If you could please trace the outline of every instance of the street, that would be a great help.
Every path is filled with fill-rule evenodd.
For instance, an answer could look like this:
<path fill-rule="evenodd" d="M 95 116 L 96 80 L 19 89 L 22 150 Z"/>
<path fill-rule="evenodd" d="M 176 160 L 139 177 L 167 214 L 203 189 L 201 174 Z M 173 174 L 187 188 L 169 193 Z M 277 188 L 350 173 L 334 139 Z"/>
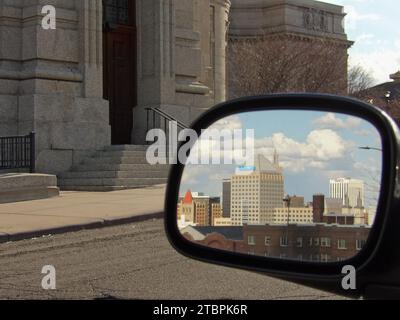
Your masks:
<path fill-rule="evenodd" d="M 342 299 L 337 296 L 248 272 L 206 264 L 188 259 L 175 252 L 166 239 L 162 220 L 153 220 L 134 224 L 65 234 L 9 243 L 0 244 L 0 299 L 212 299 Z M 44 265 L 53 265 L 56 269 L 57 289 L 46 291 L 41 288 L 42 277 L 41 270 Z"/>

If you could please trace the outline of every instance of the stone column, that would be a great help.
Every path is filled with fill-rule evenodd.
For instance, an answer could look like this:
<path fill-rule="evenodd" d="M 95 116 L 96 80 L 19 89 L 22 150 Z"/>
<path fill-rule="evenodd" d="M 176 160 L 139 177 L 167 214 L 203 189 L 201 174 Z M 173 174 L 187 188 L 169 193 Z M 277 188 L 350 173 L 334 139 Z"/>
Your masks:
<path fill-rule="evenodd" d="M 18 135 L 18 104 L 19 78 L 19 71 L 21 67 L 21 55 L 22 51 L 21 34 L 21 28 L 20 26 L 22 14 L 21 4 L 16 1 L 8 0 L 0 0 L 0 136 Z"/>
<path fill-rule="evenodd" d="M 225 100 L 225 39 L 230 1 L 226 0 L 189 1 L 185 0 L 139 0 L 138 5 L 138 80 L 138 104 L 134 113 L 134 122 L 133 139 L 134 143 L 143 143 L 145 139 L 146 119 L 145 107 L 159 107 L 180 121 L 189 124 L 199 115 L 216 103 Z M 214 42 L 216 47 L 211 47 L 211 25 L 215 25 L 215 37 Z M 210 8 L 215 8 L 214 22 L 210 17 Z"/>
<path fill-rule="evenodd" d="M 173 103 L 175 96 L 175 69 L 174 58 L 175 50 L 174 46 L 175 28 L 175 0 L 137 0 L 137 14 L 138 50 L 137 54 L 138 78 L 138 104 L 134 110 L 134 125 L 132 137 L 133 143 L 142 144 L 145 142 L 146 130 L 146 113 L 145 109 L 148 107 L 159 107 Z"/>
<path fill-rule="evenodd" d="M 92 97 L 103 98 L 103 53 L 102 10 L 102 0 L 76 0 L 77 7 L 79 11 L 79 33 L 81 49 L 80 50 L 80 66 L 83 76 L 83 97 Z"/>
<path fill-rule="evenodd" d="M 215 96 L 214 103 L 216 104 L 222 102 L 226 100 L 226 58 L 227 42 L 228 20 L 229 13 L 230 7 L 230 1 L 224 0 L 212 0 L 211 2 L 215 7 L 215 68 L 214 72 L 215 76 L 214 78 L 215 84 Z"/>

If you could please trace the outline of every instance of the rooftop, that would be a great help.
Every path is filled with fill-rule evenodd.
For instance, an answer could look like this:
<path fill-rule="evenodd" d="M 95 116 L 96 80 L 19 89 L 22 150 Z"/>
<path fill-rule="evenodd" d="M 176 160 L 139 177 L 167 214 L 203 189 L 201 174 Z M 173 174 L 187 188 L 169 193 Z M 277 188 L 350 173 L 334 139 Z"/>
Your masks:
<path fill-rule="evenodd" d="M 191 227 L 200 233 L 206 236 L 213 233 L 218 233 L 224 236 L 225 238 L 233 240 L 243 240 L 243 227 L 239 226 L 225 226 L 221 227 L 215 226 L 192 226 L 194 227 Z"/>

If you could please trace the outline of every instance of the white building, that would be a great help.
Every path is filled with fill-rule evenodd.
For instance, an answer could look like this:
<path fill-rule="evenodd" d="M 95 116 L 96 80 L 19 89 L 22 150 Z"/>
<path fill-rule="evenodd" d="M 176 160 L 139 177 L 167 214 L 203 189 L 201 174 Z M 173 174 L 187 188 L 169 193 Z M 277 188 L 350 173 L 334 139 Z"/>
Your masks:
<path fill-rule="evenodd" d="M 336 179 L 330 179 L 330 198 L 338 199 L 342 199 L 343 206 L 352 207 L 364 207 L 365 203 L 364 199 L 365 195 L 364 190 L 364 181 L 350 178 L 340 178 Z"/>
<path fill-rule="evenodd" d="M 255 224 L 260 224 L 273 223 L 274 218 L 272 209 L 277 208 L 283 208 L 284 188 L 284 182 L 283 171 L 279 164 L 278 156 L 275 153 L 273 163 L 261 155 L 255 156 L 255 165 L 251 170 L 249 167 L 237 170 L 235 175 L 232 176 L 231 183 L 231 213 L 232 225 Z"/>
<path fill-rule="evenodd" d="M 231 226 L 232 224 L 231 218 L 228 218 L 223 217 L 219 218 L 215 218 L 214 221 L 214 226 Z"/>
<path fill-rule="evenodd" d="M 288 208 L 273 208 L 273 224 L 287 224 L 288 220 L 290 224 L 313 224 L 313 207 L 290 207 L 289 211 L 288 213 Z"/>

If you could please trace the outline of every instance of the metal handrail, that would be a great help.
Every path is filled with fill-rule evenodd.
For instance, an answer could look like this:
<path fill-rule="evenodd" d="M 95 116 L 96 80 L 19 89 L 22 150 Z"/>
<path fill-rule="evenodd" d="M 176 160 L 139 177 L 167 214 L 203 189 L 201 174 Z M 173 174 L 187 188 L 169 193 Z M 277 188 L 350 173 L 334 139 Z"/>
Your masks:
<path fill-rule="evenodd" d="M 169 124 L 173 122 L 176 123 L 179 132 L 188 128 L 188 126 L 182 122 L 176 119 L 172 116 L 164 111 L 158 108 L 148 107 L 150 108 L 146 108 L 147 114 L 147 133 L 152 129 L 164 129 L 165 134 L 168 136 L 170 132 L 170 128 Z M 170 140 L 169 137 L 166 141 L 166 156 L 170 156 L 171 147 L 170 144 Z M 147 142 L 148 144 L 151 142 Z"/>
<path fill-rule="evenodd" d="M 148 113 L 147 114 L 149 115 L 149 111 L 152 111 L 162 117 L 171 122 L 176 122 L 178 127 L 181 129 L 187 129 L 188 127 L 187 125 L 180 121 L 175 118 L 169 114 L 159 108 L 151 107 L 147 108 L 146 109 Z M 148 115 L 148 119 L 149 121 L 149 117 Z"/>
<path fill-rule="evenodd" d="M 23 169 L 28 168 L 31 174 L 35 172 L 35 159 L 36 155 L 35 146 L 35 134 L 36 133 L 32 132 L 28 135 L 24 136 L 14 136 L 0 137 L 0 170 Z"/>

